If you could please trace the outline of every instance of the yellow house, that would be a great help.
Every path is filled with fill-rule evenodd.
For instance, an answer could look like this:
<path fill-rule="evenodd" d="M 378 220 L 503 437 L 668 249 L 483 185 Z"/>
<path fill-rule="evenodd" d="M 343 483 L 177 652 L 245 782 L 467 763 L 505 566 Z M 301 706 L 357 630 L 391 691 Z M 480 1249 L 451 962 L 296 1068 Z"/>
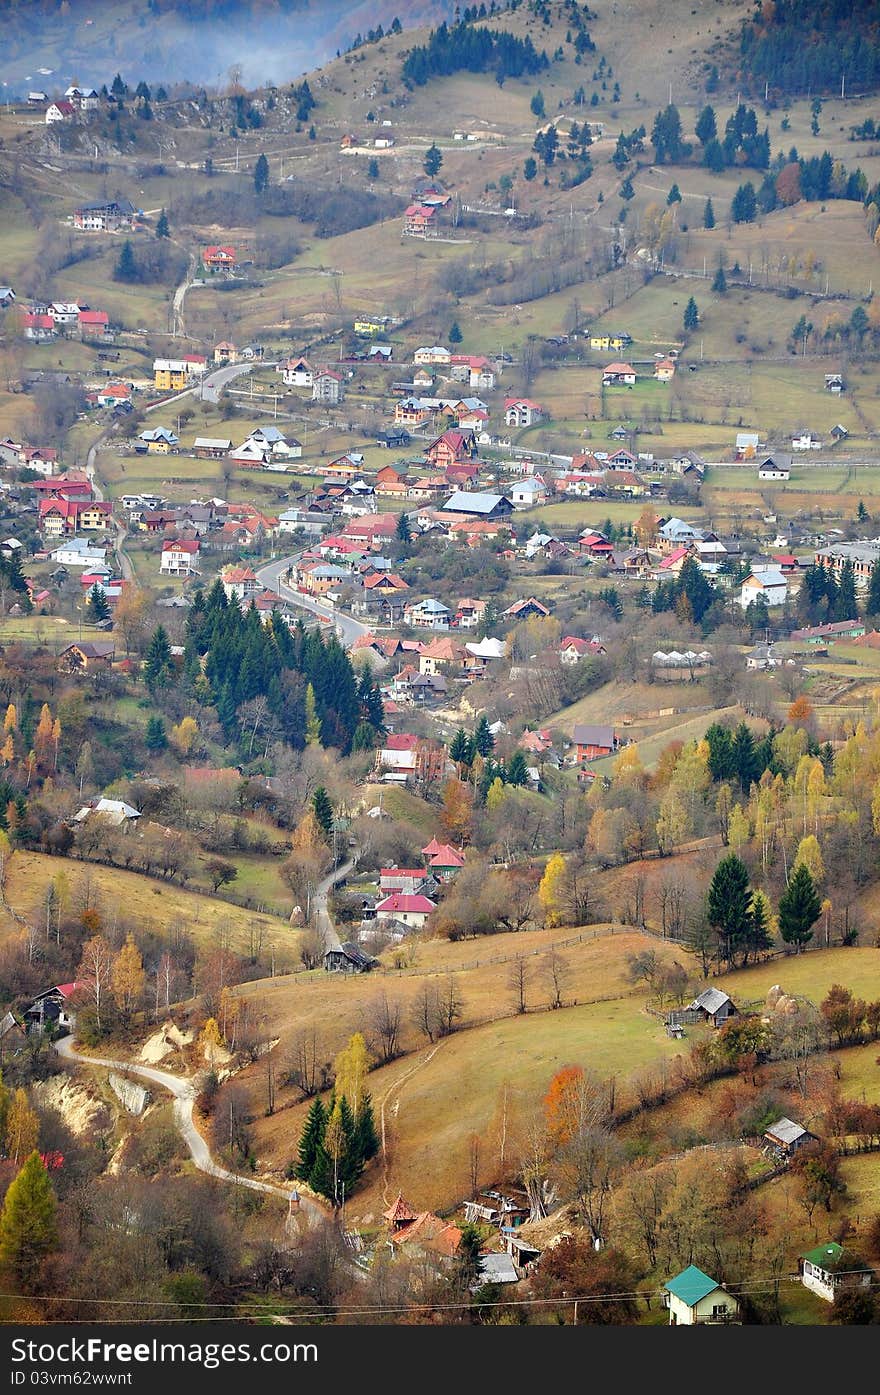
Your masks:
<path fill-rule="evenodd" d="M 384 322 L 367 319 L 361 319 L 354 322 L 353 329 L 356 334 L 366 336 L 375 336 L 382 332 L 384 328 Z"/>
<path fill-rule="evenodd" d="M 79 511 L 78 518 L 78 526 L 85 530 L 100 530 L 108 527 L 110 508 L 105 504 L 94 502 L 88 504 Z"/>
<path fill-rule="evenodd" d="M 704 1325 L 741 1324 L 738 1299 L 696 1266 L 691 1265 L 665 1284 L 663 1290 L 663 1303 L 669 1308 L 669 1325 Z"/>
<path fill-rule="evenodd" d="M 590 335 L 590 348 L 605 351 L 613 350 L 618 351 L 622 350 L 629 341 L 629 336 L 618 334 L 606 334 L 599 333 Z"/>
<path fill-rule="evenodd" d="M 188 367 L 185 361 L 181 360 L 157 358 L 154 362 L 154 385 L 157 390 L 168 391 L 180 391 L 188 387 Z"/>

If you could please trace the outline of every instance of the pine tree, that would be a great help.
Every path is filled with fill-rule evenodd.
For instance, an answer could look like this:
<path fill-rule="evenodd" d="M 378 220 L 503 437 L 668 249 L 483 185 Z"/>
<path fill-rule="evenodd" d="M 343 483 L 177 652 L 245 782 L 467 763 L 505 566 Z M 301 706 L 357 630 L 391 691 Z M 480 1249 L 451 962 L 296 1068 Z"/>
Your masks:
<path fill-rule="evenodd" d="M 528 775 L 528 769 L 525 756 L 521 750 L 516 750 L 508 763 L 506 774 L 506 780 L 509 785 L 519 787 L 523 786 L 527 783 Z"/>
<path fill-rule="evenodd" d="M 761 774 L 757 757 L 753 733 L 745 722 L 741 722 L 737 728 L 733 738 L 732 751 L 733 760 L 743 793 L 748 794 L 752 784 L 759 779 Z"/>
<path fill-rule="evenodd" d="M 723 267 L 719 265 L 714 276 L 711 289 L 715 292 L 722 294 L 726 293 L 727 289 L 727 284 L 725 274 Z"/>
<path fill-rule="evenodd" d="M 851 559 L 847 558 L 842 566 L 838 582 L 838 590 L 834 605 L 832 618 L 836 621 L 852 620 L 858 616 L 858 605 L 856 593 L 854 564 Z"/>
<path fill-rule="evenodd" d="M 162 207 L 156 226 L 155 234 L 157 238 L 170 238 L 170 233 L 169 225 L 166 210 Z"/>
<path fill-rule="evenodd" d="M 494 750 L 495 741 L 492 733 L 489 728 L 488 717 L 483 713 L 478 720 L 474 733 L 474 742 L 477 753 L 485 758 Z"/>
<path fill-rule="evenodd" d="M 130 241 L 125 240 L 120 251 L 114 270 L 114 279 L 123 282 L 132 282 L 136 280 L 138 275 L 138 269 Z"/>
<path fill-rule="evenodd" d="M 531 182 L 536 177 L 537 171 L 537 163 L 533 156 L 529 156 L 524 160 L 523 171 L 523 177 L 527 182 Z"/>
<path fill-rule="evenodd" d="M 540 119 L 545 116 L 545 100 L 542 92 L 539 88 L 533 95 L 530 101 L 530 109 L 533 115 Z"/>
<path fill-rule="evenodd" d="M 103 587 L 96 581 L 88 593 L 86 605 L 86 617 L 91 624 L 99 624 L 109 619 L 111 615 L 111 610 Z"/>
<path fill-rule="evenodd" d="M 457 321 L 453 321 L 449 331 L 448 337 L 450 344 L 460 344 L 463 338 L 461 329 Z"/>
<path fill-rule="evenodd" d="M 748 952 L 748 944 L 752 929 L 752 894 L 749 884 L 749 870 L 736 854 L 729 854 L 716 865 L 707 899 L 707 918 L 718 937 L 720 956 L 730 964 L 734 963 L 738 952 Z"/>
<path fill-rule="evenodd" d="M 704 147 L 717 136 L 717 124 L 714 110 L 710 105 L 706 105 L 701 112 L 695 127 L 695 133 L 698 139 Z"/>
<path fill-rule="evenodd" d="M 865 613 L 870 616 L 880 616 L 880 558 L 872 564 L 865 606 Z"/>
<path fill-rule="evenodd" d="M 269 167 L 267 159 L 264 153 L 260 153 L 255 165 L 253 178 L 255 191 L 258 195 L 263 193 L 267 187 L 269 182 Z"/>
<path fill-rule="evenodd" d="M 780 934 L 785 943 L 795 945 L 797 953 L 813 936 L 812 927 L 821 913 L 821 902 L 808 867 L 803 863 L 796 867 L 780 900 L 778 914 Z"/>
<path fill-rule="evenodd" d="M 683 318 L 683 324 L 685 331 L 691 331 L 695 329 L 699 322 L 699 315 L 697 305 L 693 296 L 688 299 Z"/>
<path fill-rule="evenodd" d="M 715 216 L 711 198 L 707 198 L 704 208 L 703 215 L 703 225 L 704 229 L 710 230 L 715 227 Z"/>
<path fill-rule="evenodd" d="M 312 809 L 323 835 L 328 842 L 332 841 L 334 816 L 332 804 L 325 787 L 321 785 L 315 789 L 312 800 Z"/>
<path fill-rule="evenodd" d="M 360 1112 L 356 1120 L 355 1146 L 359 1155 L 364 1161 L 368 1161 L 377 1154 L 380 1144 L 375 1125 L 371 1097 L 368 1092 L 364 1096 Z"/>
<path fill-rule="evenodd" d="M 410 526 L 407 514 L 402 511 L 398 518 L 395 531 L 397 540 L 404 546 L 410 546 L 412 539 Z"/>
<path fill-rule="evenodd" d="M 748 947 L 755 956 L 772 947 L 773 941 L 771 926 L 770 904 L 765 893 L 759 890 L 753 893 L 751 904 L 751 923 L 747 939 Z"/>
<path fill-rule="evenodd" d="M 144 739 L 147 749 L 152 752 L 157 752 L 166 748 L 168 743 L 167 736 L 163 721 L 160 717 L 153 715 L 148 720 Z"/>
<path fill-rule="evenodd" d="M 755 220 L 757 208 L 756 196 L 753 184 L 749 181 L 738 187 L 732 201 L 731 210 L 732 220 L 737 223 L 751 222 Z"/>
<path fill-rule="evenodd" d="M 367 167 L 367 175 L 369 179 L 376 180 L 380 177 L 380 173 L 378 161 L 374 158 L 371 158 Z"/>
<path fill-rule="evenodd" d="M 434 143 L 426 152 L 423 164 L 423 168 L 426 175 L 433 177 L 438 174 L 443 162 L 443 157 L 442 152 Z"/>
<path fill-rule="evenodd" d="M 677 183 L 673 183 L 667 195 L 667 206 L 682 202 L 682 196 Z"/>
<path fill-rule="evenodd" d="M 173 670 L 173 662 L 167 632 L 160 624 L 153 633 L 146 652 L 144 664 L 144 679 L 147 686 L 151 691 L 166 687 L 170 681 Z"/>
<path fill-rule="evenodd" d="M 306 686 L 305 699 L 305 740 L 307 745 L 319 745 L 321 738 L 321 722 L 317 712 L 315 694 L 313 685 L 310 681 Z"/>
<path fill-rule="evenodd" d="M 631 177 L 628 175 L 622 184 L 619 190 L 619 196 L 623 199 L 628 201 L 635 196 L 635 191 L 633 186 Z"/>
<path fill-rule="evenodd" d="M 294 1168 L 294 1176 L 303 1181 L 309 1181 L 316 1162 L 318 1150 L 323 1142 L 327 1116 L 325 1107 L 317 1096 L 310 1107 L 300 1138 L 298 1150 L 298 1160 Z"/>
<path fill-rule="evenodd" d="M 469 758 L 470 750 L 468 737 L 463 728 L 459 727 L 452 739 L 449 749 L 450 759 L 460 765 L 469 764 Z"/>
<path fill-rule="evenodd" d="M 0 1217 L 0 1261 L 9 1267 L 25 1291 L 33 1291 L 37 1286 L 40 1270 L 44 1259 L 57 1248 L 59 1240 L 56 1218 L 56 1199 L 47 1170 L 38 1152 L 34 1150 L 27 1158 L 19 1172 L 8 1188 Z"/>

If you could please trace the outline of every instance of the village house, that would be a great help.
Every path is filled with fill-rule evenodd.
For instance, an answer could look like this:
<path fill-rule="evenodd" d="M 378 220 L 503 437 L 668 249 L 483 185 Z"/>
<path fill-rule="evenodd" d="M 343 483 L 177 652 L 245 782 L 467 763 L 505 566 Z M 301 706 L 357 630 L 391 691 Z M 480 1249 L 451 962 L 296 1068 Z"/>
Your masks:
<path fill-rule="evenodd" d="M 82 231 L 114 231 L 122 226 L 130 226 L 136 214 L 135 206 L 127 199 L 122 198 L 114 200 L 85 204 L 75 209 L 73 215 L 73 226 Z"/>
<path fill-rule="evenodd" d="M 404 609 L 404 619 L 405 623 L 415 628 L 424 628 L 446 630 L 450 629 L 451 613 L 448 607 L 434 598 L 425 598 L 419 601 L 407 604 Z"/>
<path fill-rule="evenodd" d="M 395 892 L 412 895 L 417 893 L 426 880 L 426 871 L 422 868 L 401 868 L 395 867 L 380 869 L 379 890 L 384 896 Z"/>
<path fill-rule="evenodd" d="M 62 672 L 73 673 L 89 673 L 111 667 L 115 656 L 115 644 L 113 640 L 100 640 L 84 641 L 73 642 L 61 649 L 58 658 L 58 667 Z"/>
<path fill-rule="evenodd" d="M 410 929 L 421 930 L 428 918 L 436 908 L 436 903 L 423 894 L 411 894 L 395 891 L 378 902 L 375 907 L 376 919 L 380 924 L 392 922 L 402 924 Z"/>
<path fill-rule="evenodd" d="M 762 597 L 769 608 L 777 607 L 785 604 L 788 594 L 788 582 L 780 568 L 773 566 L 755 566 L 741 585 L 740 594 L 740 604 L 744 610 L 748 605 Z"/>
<path fill-rule="evenodd" d="M 589 640 L 573 636 L 566 636 L 560 641 L 557 652 L 561 663 L 567 666 L 575 665 L 585 658 L 600 655 L 606 653 L 605 646 L 595 636 Z"/>
<path fill-rule="evenodd" d="M 691 1015 L 693 1020 L 704 1020 L 716 1028 L 721 1026 L 738 1011 L 728 994 L 716 988 L 708 988 L 699 994 L 683 1011 Z"/>
<path fill-rule="evenodd" d="M 527 398 L 507 398 L 504 405 L 506 425 L 521 428 L 529 427 L 537 424 L 544 420 L 546 414 L 544 408 L 539 404 Z"/>
<path fill-rule="evenodd" d="M 49 125 L 59 122 L 73 122 L 76 117 L 76 109 L 71 101 L 64 99 L 60 99 L 50 103 L 45 112 L 45 124 Z"/>
<path fill-rule="evenodd" d="M 77 86 L 69 86 L 65 93 L 65 98 L 72 103 L 77 110 L 82 111 L 96 110 L 99 105 L 99 96 L 96 90 L 92 88 L 81 88 Z"/>
<path fill-rule="evenodd" d="M 463 665 L 467 652 L 463 646 L 450 636 L 444 636 L 431 641 L 424 645 L 419 656 L 418 670 L 420 674 L 431 676 L 448 672 L 451 668 Z"/>
<path fill-rule="evenodd" d="M 76 1021 L 76 1013 L 73 1003 L 76 992 L 82 985 L 75 981 L 47 989 L 33 998 L 23 1014 L 23 1019 L 28 1032 L 42 1032 L 50 1027 L 59 1029 L 61 1035 L 73 1031 Z"/>
<path fill-rule="evenodd" d="M 612 725 L 575 723 L 572 729 L 572 735 L 567 747 L 569 763 L 580 765 L 608 756 L 618 749 L 620 741 Z"/>
<path fill-rule="evenodd" d="M 39 508 L 39 524 L 41 532 L 48 538 L 72 535 L 80 530 L 95 532 L 104 530 L 110 525 L 112 508 L 110 502 L 63 498 L 40 499 Z"/>
<path fill-rule="evenodd" d="M 791 472 L 791 456 L 781 452 L 775 452 L 759 458 L 758 465 L 758 479 L 762 481 L 789 481 Z"/>
<path fill-rule="evenodd" d="M 132 385 L 127 383 L 116 383 L 108 385 L 97 392 L 96 405 L 102 408 L 113 408 L 122 402 L 130 402 L 132 397 Z"/>
<path fill-rule="evenodd" d="M 415 202 L 407 207 L 404 214 L 403 234 L 423 238 L 431 238 L 438 235 L 437 216 L 437 207 Z"/>
<path fill-rule="evenodd" d="M 533 596 L 518 599 L 502 612 L 502 618 L 517 622 L 533 617 L 546 618 L 550 613 L 549 608 Z"/>
<path fill-rule="evenodd" d="M 81 338 L 85 341 L 107 341 L 113 339 L 108 312 L 99 310 L 81 309 L 79 313 L 78 321 Z"/>
<path fill-rule="evenodd" d="M 800 1148 L 819 1141 L 817 1137 L 802 1126 L 786 1117 L 782 1117 L 766 1129 L 763 1136 L 778 1157 L 787 1160 L 796 1154 Z"/>
<path fill-rule="evenodd" d="M 839 1291 L 848 1288 L 871 1288 L 874 1278 L 873 1271 L 862 1259 L 836 1242 L 828 1242 L 800 1255 L 799 1266 L 803 1285 L 828 1302 L 833 1302 Z"/>
<path fill-rule="evenodd" d="M 179 437 L 169 428 L 159 427 L 146 430 L 139 434 L 138 440 L 143 443 L 148 454 L 169 454 L 179 443 Z"/>
<path fill-rule="evenodd" d="M 608 365 L 603 371 L 602 386 L 624 386 L 631 387 L 635 385 L 636 379 L 635 369 L 629 364 L 624 362 L 615 362 Z"/>
<path fill-rule="evenodd" d="M 235 247 L 228 245 L 209 245 L 202 250 L 201 259 L 204 269 L 212 274 L 221 271 L 231 272 L 235 268 L 237 257 Z"/>
<path fill-rule="evenodd" d="M 510 490 L 510 501 L 515 508 L 524 509 L 529 509 L 546 502 L 549 492 L 548 487 L 541 476 L 530 476 L 514 483 Z"/>
<path fill-rule="evenodd" d="M 791 444 L 792 450 L 819 450 L 822 446 L 822 440 L 809 430 L 803 430 L 792 437 Z"/>
<path fill-rule="evenodd" d="M 163 543 L 159 574 L 166 575 L 187 577 L 199 573 L 198 563 L 200 544 L 199 539 L 193 540 L 168 540 Z"/>
<path fill-rule="evenodd" d="M 57 333 L 55 322 L 51 315 L 42 311 L 24 310 L 20 315 L 19 324 L 24 337 L 33 342 L 48 342 L 55 338 Z"/>
<path fill-rule="evenodd" d="M 347 941 L 328 949 L 324 955 L 323 964 L 324 970 L 330 972 L 357 973 L 368 972 L 378 965 L 378 960 L 367 954 L 351 942 Z"/>
<path fill-rule="evenodd" d="M 754 459 L 760 447 L 760 438 L 758 432 L 742 431 L 735 436 L 734 455 L 735 460 L 739 461 Z"/>
<path fill-rule="evenodd" d="M 345 394 L 342 375 L 330 369 L 320 369 L 313 374 L 312 395 L 312 400 L 334 406 L 339 404 L 344 398 Z"/>
<path fill-rule="evenodd" d="M 674 360 L 665 357 L 658 359 L 655 363 L 653 373 L 655 380 L 665 383 L 671 381 L 675 374 L 676 370 L 676 364 Z"/>
<path fill-rule="evenodd" d="M 834 394 L 841 394 L 845 389 L 845 385 L 843 377 L 840 373 L 829 373 L 824 375 L 824 388 Z"/>
<path fill-rule="evenodd" d="M 822 645 L 836 640 L 859 639 L 866 635 L 866 624 L 858 619 L 844 621 L 830 622 L 815 626 L 793 630 L 789 637 L 791 641 L 813 645 Z"/>
<path fill-rule="evenodd" d="M 237 600 L 240 605 L 246 605 L 262 588 L 252 569 L 245 565 L 228 565 L 221 570 L 220 577 L 224 592 L 228 600 Z"/>
<path fill-rule="evenodd" d="M 313 388 L 313 369 L 305 358 L 289 358 L 280 369 L 284 386 Z"/>
<path fill-rule="evenodd" d="M 841 542 L 816 550 L 814 557 L 815 563 L 830 569 L 838 580 L 847 561 L 852 563 L 856 586 L 860 591 L 867 587 L 874 562 L 880 557 L 880 539 L 876 538 L 872 540 L 861 540 L 857 542 Z"/>
<path fill-rule="evenodd" d="M 592 350 L 621 351 L 631 342 L 631 336 L 627 333 L 607 333 L 597 332 L 589 335 L 589 345 Z"/>
<path fill-rule="evenodd" d="M 451 351 L 444 346 L 434 345 L 416 349 L 413 356 L 413 363 L 417 366 L 432 364 L 448 366 L 451 361 Z"/>
<path fill-rule="evenodd" d="M 513 506 L 510 500 L 505 495 L 455 490 L 438 511 L 438 516 L 449 515 L 459 515 L 463 517 L 493 522 L 507 517 L 511 514 Z"/>
<path fill-rule="evenodd" d="M 725 1325 L 742 1323 L 739 1313 L 739 1300 L 723 1286 L 695 1266 L 691 1264 L 663 1286 L 662 1301 L 669 1311 L 669 1325 Z"/>
<path fill-rule="evenodd" d="M 491 390 L 495 385 L 495 372 L 486 356 L 458 354 L 451 354 L 449 362 L 449 375 L 452 380 L 467 383 L 470 387 Z"/>

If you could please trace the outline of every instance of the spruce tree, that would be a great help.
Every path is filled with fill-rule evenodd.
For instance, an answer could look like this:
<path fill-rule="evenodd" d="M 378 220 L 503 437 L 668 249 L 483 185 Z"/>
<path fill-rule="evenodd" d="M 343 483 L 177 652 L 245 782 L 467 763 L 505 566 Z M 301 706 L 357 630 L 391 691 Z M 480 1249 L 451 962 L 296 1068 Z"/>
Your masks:
<path fill-rule="evenodd" d="M 732 752 L 736 771 L 744 794 L 748 794 L 752 784 L 760 778 L 761 772 L 758 768 L 754 738 L 751 730 L 745 722 L 741 722 L 734 733 Z"/>
<path fill-rule="evenodd" d="M 253 178 L 255 191 L 258 195 L 263 193 L 267 187 L 269 182 L 269 166 L 265 154 L 261 153 L 258 158 L 255 165 Z"/>
<path fill-rule="evenodd" d="M 376 1130 L 370 1093 L 364 1093 L 360 1112 L 356 1120 L 356 1130 L 355 1145 L 360 1156 L 365 1162 L 377 1154 L 380 1144 Z"/>
<path fill-rule="evenodd" d="M 410 546 L 412 539 L 410 525 L 406 513 L 402 512 L 398 518 L 395 531 L 397 540 L 404 546 Z"/>
<path fill-rule="evenodd" d="M 449 331 L 448 337 L 450 344 L 459 344 L 462 342 L 463 334 L 457 321 L 453 321 Z"/>
<path fill-rule="evenodd" d="M 298 1152 L 298 1160 L 294 1168 L 294 1175 L 300 1180 L 309 1181 L 315 1165 L 318 1150 L 323 1140 L 327 1116 L 325 1108 L 319 1097 L 316 1097 L 309 1110 L 300 1138 Z"/>
<path fill-rule="evenodd" d="M 722 294 L 726 293 L 727 289 L 727 284 L 725 274 L 723 267 L 719 265 L 714 276 L 711 289 L 715 292 Z"/>
<path fill-rule="evenodd" d="M 848 557 L 842 566 L 838 582 L 837 595 L 834 602 L 832 619 L 836 621 L 852 620 L 858 616 L 858 606 L 855 583 L 855 573 L 853 563 Z"/>
<path fill-rule="evenodd" d="M 747 953 L 752 927 L 752 898 L 748 870 L 737 854 L 730 854 L 718 863 L 714 872 L 707 899 L 707 920 L 717 935 L 720 957 L 730 964 L 734 963 L 738 952 Z"/>
<path fill-rule="evenodd" d="M 170 233 L 169 225 L 166 210 L 162 207 L 156 226 L 155 234 L 157 238 L 170 238 Z"/>
<path fill-rule="evenodd" d="M 459 727 L 452 739 L 449 749 L 450 759 L 459 764 L 464 764 L 468 763 L 469 748 L 469 743 L 467 735 L 463 728 Z"/>
<path fill-rule="evenodd" d="M 683 318 L 683 324 L 685 331 L 692 331 L 697 327 L 699 320 L 698 308 L 693 295 L 688 299 Z"/>
<path fill-rule="evenodd" d="M 157 752 L 166 748 L 168 743 L 165 727 L 161 718 L 154 715 L 149 718 L 144 738 L 147 749 L 152 752 Z"/>
<path fill-rule="evenodd" d="M 103 587 L 96 581 L 88 593 L 86 604 L 86 617 L 91 624 L 99 624 L 109 619 L 111 615 L 111 610 Z"/>
<path fill-rule="evenodd" d="M 132 247 L 130 241 L 125 240 L 120 251 L 114 270 L 114 279 L 123 282 L 132 282 L 137 279 L 138 271 Z"/>
<path fill-rule="evenodd" d="M 340 1192 L 340 1197 L 350 1194 L 363 1172 L 365 1159 L 361 1150 L 357 1122 L 344 1094 L 340 1100 L 340 1115 L 343 1139 L 343 1149 L 338 1165 L 338 1180 L 344 1188 L 344 1193 Z"/>
<path fill-rule="evenodd" d="M 682 196 L 677 183 L 673 183 L 667 195 L 667 206 L 670 206 L 675 203 L 682 203 Z"/>
<path fill-rule="evenodd" d="M 707 198 L 704 208 L 703 215 L 703 225 L 704 229 L 710 230 L 715 227 L 715 216 L 711 198 Z"/>
<path fill-rule="evenodd" d="M 151 691 L 166 687 L 173 672 L 173 664 L 168 637 L 164 627 L 159 624 L 151 637 L 144 660 L 144 679 L 147 686 Z"/>
<path fill-rule="evenodd" d="M 802 863 L 795 869 L 779 902 L 778 917 L 781 937 L 786 943 L 795 945 L 797 953 L 813 936 L 812 927 L 821 913 L 821 903 L 808 867 Z"/>
<path fill-rule="evenodd" d="M 517 750 L 510 759 L 506 771 L 506 783 L 512 786 L 523 786 L 527 783 L 528 775 L 528 769 L 525 755 L 521 750 Z"/>
<path fill-rule="evenodd" d="M 324 835 L 328 842 L 332 841 L 334 816 L 332 804 L 325 787 L 321 785 L 315 789 L 312 800 L 312 807 L 317 821 Z"/>
<path fill-rule="evenodd" d="M 483 713 L 479 718 L 474 733 L 474 743 L 478 754 L 485 758 L 494 750 L 495 741 L 492 733 L 489 728 L 488 717 Z"/>
<path fill-rule="evenodd" d="M 443 162 L 443 156 L 442 152 L 434 143 L 426 152 L 423 164 L 424 171 L 429 177 L 433 177 L 438 174 Z"/>
<path fill-rule="evenodd" d="M 0 1261 L 10 1269 L 25 1291 L 33 1291 L 37 1286 L 41 1266 L 46 1257 L 57 1248 L 59 1239 L 56 1218 L 56 1199 L 47 1170 L 38 1151 L 34 1150 L 28 1157 L 7 1190 L 0 1219 Z"/>

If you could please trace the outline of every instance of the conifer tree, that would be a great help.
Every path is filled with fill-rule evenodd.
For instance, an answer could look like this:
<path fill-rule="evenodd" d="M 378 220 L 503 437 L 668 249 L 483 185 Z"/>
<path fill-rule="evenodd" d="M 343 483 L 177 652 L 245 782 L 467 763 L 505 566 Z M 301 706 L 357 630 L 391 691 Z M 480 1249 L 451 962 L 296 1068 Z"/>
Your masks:
<path fill-rule="evenodd" d="M 528 769 L 525 755 L 521 750 L 517 750 L 510 759 L 506 772 L 506 780 L 509 785 L 516 786 L 523 786 L 527 783 L 528 775 Z"/>
<path fill-rule="evenodd" d="M 691 331 L 697 327 L 699 320 L 699 314 L 697 305 L 693 296 L 688 299 L 683 318 L 683 326 L 686 331 Z"/>
<path fill-rule="evenodd" d="M 795 868 L 779 903 L 778 916 L 781 937 L 786 943 L 795 945 L 797 953 L 813 936 L 812 927 L 821 913 L 821 901 L 817 893 L 813 879 L 805 862 Z"/>
<path fill-rule="evenodd" d="M 720 956 L 732 965 L 740 951 L 747 954 L 752 927 L 752 894 L 749 884 L 748 868 L 736 854 L 732 853 L 719 862 L 714 872 L 707 899 L 707 917 L 718 938 Z"/>
<path fill-rule="evenodd" d="M 488 717 L 484 713 L 479 717 L 474 734 L 474 743 L 477 753 L 485 758 L 494 750 L 495 741 L 492 733 L 489 728 Z"/>
<path fill-rule="evenodd" d="M 312 808 L 323 835 L 328 842 L 332 841 L 334 815 L 331 801 L 325 787 L 321 785 L 315 789 L 312 800 Z"/>
<path fill-rule="evenodd" d="M 168 637 L 164 627 L 159 625 L 153 633 L 146 652 L 144 664 L 144 679 L 147 686 L 151 691 L 167 687 L 174 669 Z"/>
<path fill-rule="evenodd" d="M 408 518 L 405 512 L 401 512 L 398 518 L 395 531 L 397 540 L 405 546 L 411 545 L 412 537 Z"/>
<path fill-rule="evenodd" d="M 144 738 L 147 749 L 154 753 L 166 748 L 168 744 L 167 736 L 163 721 L 160 717 L 153 715 L 148 720 Z"/>
<path fill-rule="evenodd" d="M 103 587 L 96 581 L 88 593 L 86 605 L 86 617 L 91 624 L 99 624 L 111 618 L 110 606 Z"/>
<path fill-rule="evenodd" d="M 306 685 L 305 702 L 305 739 L 307 745 L 319 745 L 321 738 L 321 722 L 317 712 L 314 685 L 310 682 Z"/>
<path fill-rule="evenodd" d="M 378 1153 L 380 1142 L 376 1130 L 370 1093 L 365 1093 L 363 1099 L 360 1111 L 356 1120 L 355 1148 L 365 1163 Z"/>
<path fill-rule="evenodd" d="M 138 272 L 133 250 L 130 241 L 125 240 L 120 251 L 114 270 L 114 279 L 124 282 L 132 282 L 136 280 Z"/>
<path fill-rule="evenodd" d="M 8 1266 L 25 1291 L 33 1291 L 37 1285 L 40 1269 L 45 1258 L 57 1248 L 59 1239 L 56 1217 L 56 1199 L 47 1170 L 38 1152 L 34 1149 L 7 1190 L 0 1219 L 0 1262 Z"/>
<path fill-rule="evenodd" d="M 325 1108 L 318 1096 L 311 1104 L 299 1142 L 298 1159 L 294 1169 L 294 1175 L 301 1180 L 309 1181 L 316 1162 L 318 1150 L 323 1141 L 327 1117 Z"/>
<path fill-rule="evenodd" d="M 166 210 L 162 207 L 156 226 L 155 234 L 157 238 L 170 238 L 170 233 L 169 224 Z"/>
<path fill-rule="evenodd" d="M 254 168 L 254 185 L 255 191 L 258 195 L 263 193 L 267 187 L 269 182 L 269 167 L 267 159 L 264 153 L 260 153 Z"/>
<path fill-rule="evenodd" d="M 710 230 L 715 227 L 715 216 L 711 198 L 707 198 L 704 208 L 703 215 L 703 225 L 704 229 Z"/>

